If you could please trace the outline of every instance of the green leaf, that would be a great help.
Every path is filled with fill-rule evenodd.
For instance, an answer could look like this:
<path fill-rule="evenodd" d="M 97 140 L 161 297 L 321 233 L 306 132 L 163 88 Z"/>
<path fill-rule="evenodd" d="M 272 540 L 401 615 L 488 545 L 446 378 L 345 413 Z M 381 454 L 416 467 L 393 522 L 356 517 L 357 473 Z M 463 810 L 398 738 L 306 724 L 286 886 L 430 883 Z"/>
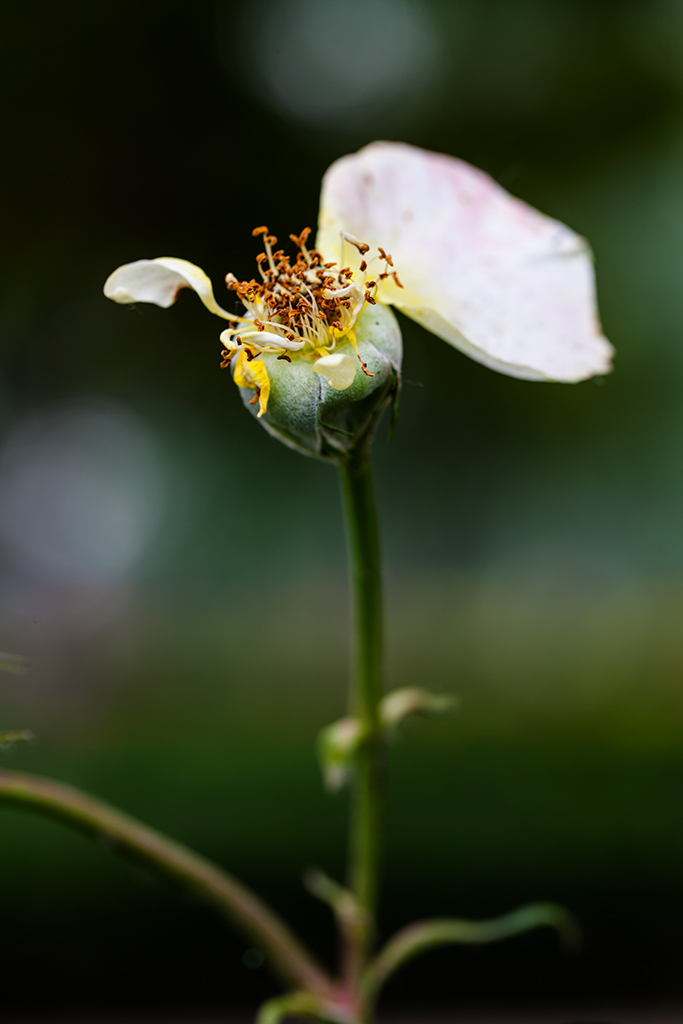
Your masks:
<path fill-rule="evenodd" d="M 418 688 L 402 688 L 391 692 L 384 697 L 380 706 L 381 719 L 386 732 L 390 734 L 396 730 L 406 717 L 415 714 L 427 716 L 438 716 L 452 711 L 458 705 L 458 698 L 451 695 L 445 695 L 433 694 L 428 691 Z"/>
<path fill-rule="evenodd" d="M 292 993 L 270 1000 L 261 1006 L 256 1019 L 256 1024 L 277 1024 L 289 1017 L 298 1017 L 302 1016 L 326 1022 L 334 1022 L 343 1019 L 328 1012 L 320 998 L 311 993 L 303 991 Z"/>
<path fill-rule="evenodd" d="M 19 656 L 6 653 L 0 651 L 0 671 L 10 672 L 17 674 L 25 674 L 28 670 L 28 662 L 23 658 Z"/>
<path fill-rule="evenodd" d="M 317 747 L 319 759 L 326 787 L 330 790 L 337 791 L 347 782 L 352 772 L 354 759 L 361 741 L 361 732 L 359 724 L 355 718 L 346 717 L 323 729 L 319 735 Z"/>
<path fill-rule="evenodd" d="M 33 733 L 27 730 L 22 731 L 6 732 L 0 732 L 0 747 L 7 746 L 21 742 L 27 742 L 32 740 L 35 738 Z"/>

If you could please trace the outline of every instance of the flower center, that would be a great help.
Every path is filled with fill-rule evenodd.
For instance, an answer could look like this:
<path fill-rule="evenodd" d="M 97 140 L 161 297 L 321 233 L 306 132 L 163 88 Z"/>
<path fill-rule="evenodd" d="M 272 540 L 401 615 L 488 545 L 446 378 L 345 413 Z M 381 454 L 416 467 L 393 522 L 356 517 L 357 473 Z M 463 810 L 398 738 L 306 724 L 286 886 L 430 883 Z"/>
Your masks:
<path fill-rule="evenodd" d="M 390 256 L 380 248 L 370 263 L 382 262 L 381 272 L 372 277 L 365 257 L 371 247 L 345 232 L 341 233 L 341 263 L 325 262 L 321 253 L 305 246 L 311 229 L 306 227 L 299 235 L 289 235 L 298 250 L 295 262 L 281 249 L 273 251 L 279 240 L 263 226 L 253 230 L 253 236 L 263 236 L 264 251 L 256 257 L 260 279 L 239 282 L 231 273 L 226 276 L 226 285 L 235 292 L 247 311 L 244 316 L 234 318 L 234 324 L 220 335 L 224 346 L 222 366 L 227 366 L 236 352 L 243 348 L 248 359 L 253 359 L 265 351 L 280 352 L 278 358 L 291 361 L 291 354 L 301 354 L 316 359 L 333 351 L 340 339 L 348 340 L 357 349 L 353 326 L 367 304 L 375 304 L 379 283 L 390 277 L 401 287 Z M 356 247 L 362 258 L 357 271 L 343 265 L 346 244 Z M 363 370 L 368 371 L 359 356 Z"/>

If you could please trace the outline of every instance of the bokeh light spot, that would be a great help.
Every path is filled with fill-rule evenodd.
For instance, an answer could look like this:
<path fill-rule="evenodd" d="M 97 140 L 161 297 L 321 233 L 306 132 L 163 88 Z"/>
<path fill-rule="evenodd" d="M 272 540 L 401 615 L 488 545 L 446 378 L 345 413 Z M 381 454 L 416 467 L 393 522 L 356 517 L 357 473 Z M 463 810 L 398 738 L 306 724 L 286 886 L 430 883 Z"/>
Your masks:
<path fill-rule="evenodd" d="M 275 110 L 305 122 L 339 128 L 348 118 L 365 125 L 382 110 L 402 104 L 413 107 L 416 97 L 425 95 L 438 77 L 439 55 L 438 35 L 428 8 L 411 0 L 348 0 L 342 5 L 309 0 L 270 0 L 247 13 L 242 25 L 241 52 L 247 81 Z"/>
<path fill-rule="evenodd" d="M 0 459 L 0 537 L 5 555 L 20 575 L 50 582 L 104 583 L 117 581 L 133 568 L 158 529 L 165 501 L 163 468 L 153 437 L 133 411 L 114 404 L 86 401 L 48 413 L 37 414 L 20 422 L 10 434 Z"/>

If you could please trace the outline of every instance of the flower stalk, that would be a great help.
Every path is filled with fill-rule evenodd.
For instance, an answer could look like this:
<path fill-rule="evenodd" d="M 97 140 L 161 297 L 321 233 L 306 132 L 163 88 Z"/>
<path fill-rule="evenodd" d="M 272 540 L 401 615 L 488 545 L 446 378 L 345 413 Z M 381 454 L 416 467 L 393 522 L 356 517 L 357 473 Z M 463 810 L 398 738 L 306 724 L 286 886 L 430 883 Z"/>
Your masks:
<path fill-rule="evenodd" d="M 379 536 L 372 471 L 366 447 L 362 446 L 355 454 L 339 463 L 339 472 L 345 519 L 354 608 L 355 664 L 351 682 L 350 713 L 359 724 L 360 739 L 356 753 L 352 797 L 349 872 L 349 887 L 355 898 L 364 926 L 357 931 L 355 947 L 348 951 L 347 971 L 349 984 L 356 988 L 365 969 L 374 938 L 380 853 L 383 758 L 383 731 L 380 708 L 382 697 L 382 592 Z"/>

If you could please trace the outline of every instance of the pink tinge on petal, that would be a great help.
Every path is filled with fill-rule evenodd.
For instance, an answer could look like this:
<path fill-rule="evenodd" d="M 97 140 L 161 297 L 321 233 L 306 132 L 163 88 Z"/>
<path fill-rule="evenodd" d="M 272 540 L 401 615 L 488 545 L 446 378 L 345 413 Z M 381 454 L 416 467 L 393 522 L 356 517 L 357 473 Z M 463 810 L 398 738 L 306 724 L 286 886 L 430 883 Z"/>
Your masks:
<path fill-rule="evenodd" d="M 402 144 L 378 142 L 332 164 L 323 180 L 317 249 L 337 259 L 340 230 L 347 231 L 373 246 L 390 252 L 404 289 L 388 284 L 381 297 L 475 359 L 502 372 L 519 377 L 571 382 L 609 371 L 612 348 L 602 334 L 597 313 L 592 259 L 586 241 L 562 224 L 508 194 L 486 174 L 457 159 Z"/>

